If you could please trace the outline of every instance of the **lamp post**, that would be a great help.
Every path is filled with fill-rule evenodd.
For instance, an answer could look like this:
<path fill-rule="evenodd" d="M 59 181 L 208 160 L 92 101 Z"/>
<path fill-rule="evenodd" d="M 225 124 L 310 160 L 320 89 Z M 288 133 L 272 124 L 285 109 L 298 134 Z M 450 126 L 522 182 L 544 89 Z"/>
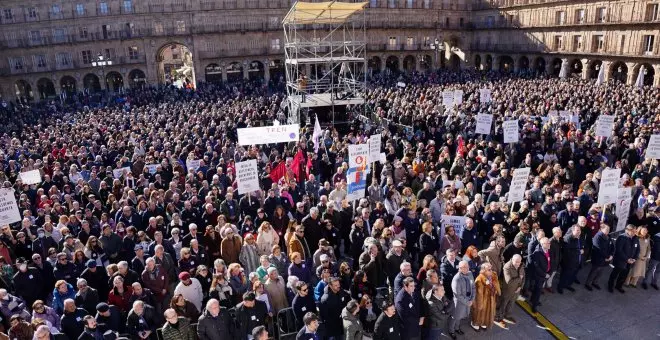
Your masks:
<path fill-rule="evenodd" d="M 102 74 L 102 78 L 106 86 L 106 90 L 108 87 L 107 81 L 105 78 L 105 68 L 106 66 L 110 66 L 114 63 L 113 62 L 110 58 L 106 58 L 101 54 L 103 53 L 99 53 L 96 58 L 92 61 L 92 66 L 95 67 L 100 67 L 101 69 Z"/>
<path fill-rule="evenodd" d="M 440 63 L 440 66 L 442 66 L 442 62 L 440 61 L 439 56 L 440 52 L 444 52 L 445 50 L 445 45 L 444 41 L 440 42 L 440 40 L 436 38 L 432 44 L 430 45 L 430 49 L 434 51 L 435 51 L 436 57 L 436 61 L 437 59 Z"/>

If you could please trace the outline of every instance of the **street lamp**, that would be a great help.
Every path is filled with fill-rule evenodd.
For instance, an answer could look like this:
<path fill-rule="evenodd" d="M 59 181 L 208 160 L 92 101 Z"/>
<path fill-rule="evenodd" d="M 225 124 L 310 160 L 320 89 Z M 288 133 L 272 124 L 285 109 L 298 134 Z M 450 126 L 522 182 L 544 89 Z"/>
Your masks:
<path fill-rule="evenodd" d="M 435 51 L 436 56 L 436 60 L 439 60 L 439 56 L 440 52 L 444 52 L 445 50 L 445 43 L 444 41 L 440 42 L 440 40 L 436 38 L 432 44 L 430 45 L 430 49 L 434 51 Z"/>
<path fill-rule="evenodd" d="M 105 68 L 106 66 L 110 66 L 114 63 L 113 62 L 110 58 L 106 58 L 101 54 L 103 53 L 99 53 L 95 59 L 91 63 L 93 67 L 99 67 L 101 68 L 102 76 L 102 80 L 103 78 L 107 89 L 108 86 L 107 81 L 105 78 Z"/>

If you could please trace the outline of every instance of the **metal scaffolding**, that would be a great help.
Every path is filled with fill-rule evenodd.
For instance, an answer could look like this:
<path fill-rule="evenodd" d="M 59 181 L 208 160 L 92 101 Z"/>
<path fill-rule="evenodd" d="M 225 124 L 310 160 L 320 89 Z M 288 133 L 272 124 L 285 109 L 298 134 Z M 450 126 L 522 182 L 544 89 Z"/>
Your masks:
<path fill-rule="evenodd" d="M 285 64 L 288 111 L 288 124 L 300 123 L 302 114 L 315 107 L 330 107 L 334 119 L 335 106 L 353 105 L 364 105 L 365 99 L 367 69 L 365 13 L 364 9 L 368 2 L 352 3 L 334 1 L 317 3 L 302 2 L 298 1 L 292 7 L 283 20 L 285 43 Z"/>

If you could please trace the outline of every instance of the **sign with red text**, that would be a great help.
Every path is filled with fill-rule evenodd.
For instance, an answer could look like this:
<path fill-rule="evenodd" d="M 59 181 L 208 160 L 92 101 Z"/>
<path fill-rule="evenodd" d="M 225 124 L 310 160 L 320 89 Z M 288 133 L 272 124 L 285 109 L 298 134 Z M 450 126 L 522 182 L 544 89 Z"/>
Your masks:
<path fill-rule="evenodd" d="M 241 128 L 237 130 L 239 145 L 248 145 L 271 144 L 278 143 L 299 142 L 299 135 L 300 131 L 299 124 L 291 124 L 289 125 L 284 125 L 263 127 Z"/>

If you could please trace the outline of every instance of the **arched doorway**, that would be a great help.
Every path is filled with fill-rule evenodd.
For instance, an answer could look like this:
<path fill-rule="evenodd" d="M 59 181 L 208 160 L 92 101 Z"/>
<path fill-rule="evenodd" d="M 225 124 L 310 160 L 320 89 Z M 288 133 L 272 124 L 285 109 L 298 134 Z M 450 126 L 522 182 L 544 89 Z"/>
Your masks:
<path fill-rule="evenodd" d="M 647 63 L 642 63 L 644 64 L 640 64 L 635 67 L 635 83 L 639 76 L 639 72 L 643 72 L 643 82 L 644 86 L 653 86 L 653 82 L 655 74 L 654 72 L 653 66 Z"/>
<path fill-rule="evenodd" d="M 45 99 L 49 98 L 54 97 L 56 96 L 56 92 L 54 84 L 51 79 L 45 78 L 40 78 L 37 83 L 37 87 L 40 99 Z"/>
<path fill-rule="evenodd" d="M 74 94 L 77 92 L 76 85 L 76 79 L 71 76 L 63 76 L 60 81 L 60 85 L 62 92 L 69 94 Z"/>
<path fill-rule="evenodd" d="M 482 62 L 481 55 L 477 54 L 474 59 L 474 66 L 476 70 L 482 70 Z"/>
<path fill-rule="evenodd" d="M 101 88 L 100 81 L 98 76 L 92 73 L 88 73 L 83 79 L 83 85 L 84 89 L 91 93 L 100 92 Z"/>
<path fill-rule="evenodd" d="M 404 71 L 409 73 L 415 71 L 416 63 L 416 58 L 410 54 L 403 59 L 403 67 Z"/>
<path fill-rule="evenodd" d="M 603 65 L 602 66 L 602 61 L 598 60 L 594 60 L 589 64 L 588 71 L 588 78 L 591 79 L 597 79 L 601 68 Z"/>
<path fill-rule="evenodd" d="M 113 71 L 106 74 L 106 88 L 108 91 L 115 92 L 120 92 L 120 91 L 123 87 L 123 78 L 120 73 L 116 72 L 117 71 Z"/>
<path fill-rule="evenodd" d="M 240 81 L 243 77 L 243 66 L 238 62 L 233 62 L 228 65 L 226 70 L 227 76 L 227 80 L 230 82 Z"/>
<path fill-rule="evenodd" d="M 506 56 L 501 56 L 499 62 L 499 69 L 500 71 L 505 73 L 509 73 L 513 72 L 514 69 L 513 58 L 509 56 L 505 55 Z"/>
<path fill-rule="evenodd" d="M 451 53 L 451 55 L 449 59 L 449 68 L 453 70 L 459 70 L 460 68 L 461 61 L 460 57 L 456 54 L 455 53 Z"/>
<path fill-rule="evenodd" d="M 537 57 L 535 61 L 535 69 L 537 73 L 544 73 L 546 70 L 546 62 L 544 58 L 542 57 Z"/>
<path fill-rule="evenodd" d="M 627 80 L 628 69 L 625 63 L 619 61 L 614 63 L 613 63 L 611 67 L 610 68 L 611 75 L 610 79 L 626 84 Z"/>
<path fill-rule="evenodd" d="M 398 57 L 394 56 L 389 56 L 386 60 L 386 68 L 391 72 L 398 72 L 399 70 L 399 61 Z"/>
<path fill-rule="evenodd" d="M 264 77 L 264 65 L 262 62 L 258 61 L 252 61 L 249 65 L 248 69 L 249 79 L 252 80 L 263 79 Z"/>
<path fill-rule="evenodd" d="M 130 72 L 128 76 L 129 78 L 129 84 L 131 88 L 143 88 L 146 84 L 146 77 L 145 73 L 141 70 L 137 69 L 135 69 Z"/>
<path fill-rule="evenodd" d="M 492 70 L 493 59 L 491 55 L 487 54 L 485 60 L 486 60 L 484 69 L 485 71 L 489 71 Z"/>
<path fill-rule="evenodd" d="M 374 56 L 368 60 L 368 68 L 371 73 L 372 74 L 376 74 L 380 72 L 381 65 L 381 61 L 382 62 L 380 58 L 376 56 Z"/>
<path fill-rule="evenodd" d="M 15 93 L 17 98 L 27 100 L 33 100 L 34 96 L 32 92 L 31 86 L 27 81 L 23 80 L 18 80 L 15 84 Z"/>
<path fill-rule="evenodd" d="M 180 88 L 183 87 L 195 86 L 196 81 L 195 79 L 193 57 L 192 53 L 188 47 L 179 43 L 167 43 L 158 50 L 157 56 L 159 81 L 162 84 L 173 85 Z"/>
<path fill-rule="evenodd" d="M 521 56 L 518 60 L 518 68 L 519 72 L 527 72 L 529 69 L 529 59 L 525 56 Z"/>
<path fill-rule="evenodd" d="M 561 71 L 562 64 L 562 60 L 559 58 L 554 58 L 552 62 L 552 67 L 550 75 L 554 77 L 558 77 Z"/>
<path fill-rule="evenodd" d="M 583 65 L 581 61 L 578 59 L 572 59 L 569 64 L 571 77 L 577 78 L 581 78 L 582 73 L 583 69 Z"/>
<path fill-rule="evenodd" d="M 205 68 L 205 80 L 206 82 L 215 83 L 220 83 L 222 80 L 222 67 L 215 63 L 214 63 L 207 65 Z"/>
<path fill-rule="evenodd" d="M 422 71 L 426 72 L 432 70 L 433 60 L 431 55 L 423 55 L 420 61 L 420 66 Z"/>
<path fill-rule="evenodd" d="M 282 61 L 278 59 L 277 59 L 269 61 L 269 66 L 270 78 L 274 80 L 279 81 L 280 79 L 284 80 L 285 76 L 285 72 L 284 65 Z"/>

